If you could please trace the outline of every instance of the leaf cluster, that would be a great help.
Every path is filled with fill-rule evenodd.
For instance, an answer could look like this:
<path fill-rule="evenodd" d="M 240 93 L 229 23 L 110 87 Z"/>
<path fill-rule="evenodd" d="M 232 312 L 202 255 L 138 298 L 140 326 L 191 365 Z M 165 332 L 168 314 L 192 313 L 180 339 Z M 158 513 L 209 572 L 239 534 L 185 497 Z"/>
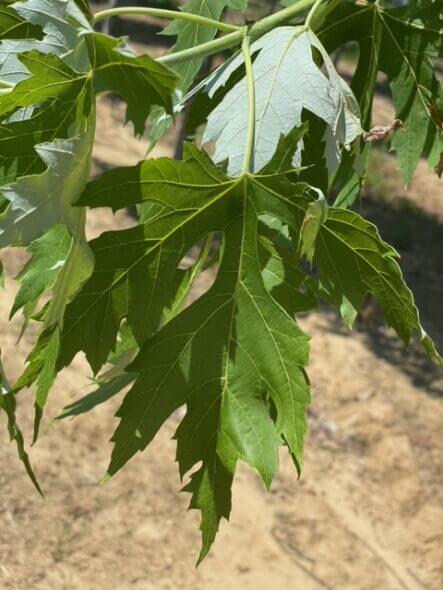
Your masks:
<path fill-rule="evenodd" d="M 442 363 L 434 344 L 422 327 L 412 294 L 403 280 L 396 251 L 381 239 L 377 229 L 351 208 L 363 185 L 370 138 L 388 136 L 404 182 L 409 183 L 421 156 L 437 169 L 442 157 L 443 94 L 436 66 L 443 53 L 442 0 L 413 0 L 401 6 L 345 0 L 282 2 L 285 7 L 250 26 L 230 26 L 232 33 L 216 36 L 225 9 L 236 12 L 236 23 L 248 6 L 246 0 L 189 1 L 180 12 L 170 11 L 171 23 L 163 32 L 176 37 L 173 51 L 159 59 L 135 55 L 126 41 L 95 32 L 86 0 L 2 0 L 0 10 L 0 247 L 26 247 L 30 259 L 16 278 L 19 285 L 10 316 L 22 312 L 24 333 L 30 324 L 40 330 L 20 378 L 10 384 L 2 368 L 0 405 L 24 466 L 39 490 L 14 413 L 20 391 L 34 387 L 35 422 L 33 440 L 37 441 L 46 401 L 58 373 L 83 352 L 92 370 L 92 392 L 65 408 L 59 418 L 76 417 L 123 393 L 107 477 L 114 476 L 137 452 L 145 449 L 168 418 L 183 405 L 187 410 L 176 431 L 177 463 L 193 508 L 201 510 L 202 560 L 214 540 L 221 518 L 229 518 L 236 465 L 242 460 L 257 472 L 267 489 L 278 472 L 279 448 L 285 446 L 300 473 L 310 398 L 308 374 L 310 339 L 297 324 L 297 316 L 325 302 L 334 306 L 350 328 L 369 293 L 378 301 L 387 323 L 407 346 L 415 333 L 427 354 Z M 115 93 L 127 104 L 126 119 L 137 135 L 145 135 L 147 122 L 153 143 L 186 111 L 188 138 L 182 160 L 147 158 L 134 166 L 113 169 L 89 180 L 98 95 Z M 87 240 L 85 226 L 89 210 L 106 206 L 114 210 L 137 207 L 138 222 L 129 229 L 109 231 L 92 240 Z M 381 73 L 387 78 L 398 122 L 382 132 L 372 129 L 373 96 Z M 351 42 L 359 45 L 357 68 L 349 85 L 337 71 L 332 57 Z M 203 60 L 221 49 L 233 48 L 220 67 L 197 79 Z M 210 269 L 214 279 L 212 286 L 189 304 L 189 295 L 199 274 Z"/>

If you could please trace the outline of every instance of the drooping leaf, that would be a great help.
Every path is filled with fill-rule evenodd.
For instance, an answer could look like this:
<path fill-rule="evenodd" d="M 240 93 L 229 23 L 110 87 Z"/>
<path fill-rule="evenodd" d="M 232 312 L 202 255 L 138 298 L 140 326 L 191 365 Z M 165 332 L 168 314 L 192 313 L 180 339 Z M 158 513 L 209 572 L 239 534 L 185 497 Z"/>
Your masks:
<path fill-rule="evenodd" d="M 14 392 L 17 392 L 24 388 L 36 383 L 35 412 L 33 443 L 37 440 L 44 407 L 48 397 L 49 392 L 54 382 L 56 374 L 56 366 L 60 344 L 60 331 L 58 325 L 54 324 L 44 331 L 40 336 L 36 345 L 27 358 L 27 367 L 14 386 Z"/>
<path fill-rule="evenodd" d="M 442 84 L 435 75 L 432 58 L 437 56 L 437 52 L 433 50 L 436 34 L 430 31 L 411 31 L 406 23 L 396 20 L 395 12 L 379 13 L 384 32 L 380 55 L 380 67 L 386 74 L 390 83 L 397 118 L 403 122 L 403 128 L 398 129 L 393 136 L 392 147 L 397 153 L 399 170 L 406 185 L 409 184 L 421 156 L 431 157 L 431 165 L 435 166 L 435 160 L 432 156 L 434 147 L 438 153 L 443 152 L 443 93 Z M 443 33 L 440 37 L 440 43 L 443 48 Z M 443 51 L 440 47 L 438 54 L 443 56 Z"/>
<path fill-rule="evenodd" d="M 225 231 L 226 249 L 215 285 L 208 293 L 171 321 L 147 343 L 138 357 L 129 369 L 140 372 L 140 376 L 119 411 L 122 421 L 114 437 L 115 445 L 108 474 L 114 474 L 134 453 L 147 445 L 163 422 L 174 409 L 187 402 L 188 411 L 176 434 L 178 443 L 177 456 L 182 476 L 201 460 L 202 466 L 186 489 L 194 494 L 191 505 L 202 510 L 202 559 L 214 540 L 220 518 L 229 516 L 230 488 L 237 459 L 243 459 L 258 471 L 267 487 L 277 471 L 277 448 L 285 440 L 297 462 L 301 465 L 305 420 L 305 411 L 309 396 L 303 369 L 307 362 L 308 352 L 307 339 L 289 316 L 266 291 L 257 254 L 257 215 L 253 189 L 246 181 L 234 183 L 226 200 L 231 202 L 231 219 Z M 204 351 L 206 360 L 203 364 L 196 361 Z M 278 416 L 274 424 L 272 417 L 274 405 Z"/>
<path fill-rule="evenodd" d="M 326 282 L 332 285 L 332 298 L 337 305 L 341 305 L 344 297 L 353 305 L 354 309 L 359 310 L 366 294 L 371 292 L 381 306 L 387 324 L 394 328 L 405 344 L 409 343 L 413 330 L 424 340 L 425 336 L 420 323 L 418 312 L 411 292 L 405 283 L 399 266 L 397 262 L 398 254 L 393 248 L 381 240 L 376 227 L 354 212 L 330 208 L 327 220 L 322 226 L 318 238 L 314 260 Z"/>
<path fill-rule="evenodd" d="M 9 435 L 11 442 L 15 441 L 19 457 L 22 462 L 29 477 L 38 492 L 43 495 L 42 491 L 34 472 L 25 447 L 23 435 L 17 423 L 16 416 L 16 399 L 6 379 L 0 359 L 0 409 L 6 414 Z"/>
<path fill-rule="evenodd" d="M 343 209 L 329 207 L 326 220 L 321 224 L 317 237 L 313 263 L 319 270 L 322 283 L 322 297 L 349 315 L 349 305 L 357 312 L 362 307 L 366 293 L 372 294 L 381 306 L 388 326 L 392 326 L 405 344 L 409 343 L 413 332 L 417 333 L 427 353 L 441 364 L 441 358 L 432 342 L 421 326 L 418 311 L 411 292 L 405 283 L 397 261 L 398 253 L 382 240 L 375 226 L 356 213 Z M 294 239 L 300 235 L 300 217 L 310 208 L 300 200 L 295 202 L 298 212 L 294 212 L 295 220 L 287 219 L 287 223 L 292 226 Z M 266 179 L 259 179 L 260 184 L 268 185 Z"/>

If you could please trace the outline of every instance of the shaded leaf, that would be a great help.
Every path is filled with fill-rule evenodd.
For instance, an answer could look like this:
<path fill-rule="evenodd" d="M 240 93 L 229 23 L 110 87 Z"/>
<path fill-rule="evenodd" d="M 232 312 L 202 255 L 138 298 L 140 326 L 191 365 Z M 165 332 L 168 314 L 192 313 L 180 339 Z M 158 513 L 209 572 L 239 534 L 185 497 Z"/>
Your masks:
<path fill-rule="evenodd" d="M 16 399 L 9 386 L 6 380 L 0 359 L 0 410 L 3 410 L 7 418 L 8 428 L 9 435 L 11 442 L 15 441 L 17 447 L 18 455 L 23 464 L 28 475 L 33 484 L 42 497 L 43 494 L 34 472 L 27 453 L 25 447 L 23 435 L 16 421 Z"/>
<path fill-rule="evenodd" d="M 173 51 L 175 52 L 190 48 L 213 39 L 217 31 L 214 28 L 191 22 L 178 20 L 172 22 L 164 29 L 163 33 L 177 36 Z M 215 20 L 219 20 L 223 10 L 227 7 L 241 11 L 245 10 L 247 4 L 247 0 L 189 0 L 182 8 L 184 11 Z M 180 88 L 185 92 L 192 83 L 202 64 L 203 58 L 197 58 L 174 66 L 174 70 L 180 75 Z"/>
<path fill-rule="evenodd" d="M 435 166 L 442 148 L 442 86 L 435 72 L 433 59 L 443 56 L 443 41 L 441 11 L 430 3 L 425 7 L 421 3 L 413 1 L 408 6 L 386 9 L 377 4 L 362 6 L 344 2 L 335 8 L 319 33 L 327 48 L 331 50 L 349 41 L 358 41 L 360 46 L 360 56 L 357 72 L 357 83 L 352 86 L 363 103 L 362 112 L 370 115 L 376 71 L 385 72 L 389 82 L 395 109 L 395 117 L 403 122 L 403 127 L 397 129 L 392 140 L 392 146 L 397 152 L 399 169 L 405 184 L 409 183 L 421 156 L 427 157 L 431 166 Z M 368 118 L 365 123 L 367 130 L 371 126 Z"/>
<path fill-rule="evenodd" d="M 136 133 L 140 135 L 144 132 L 145 123 L 153 104 L 160 105 L 168 112 L 172 111 L 171 95 L 176 85 L 177 79 L 173 72 L 146 55 L 137 57 L 132 55 L 128 55 L 120 49 L 121 41 L 97 33 L 83 36 L 87 44 L 92 67 L 94 71 L 94 89 L 97 94 L 106 91 L 111 91 L 119 94 L 128 104 L 126 119 L 133 122 Z"/>
<path fill-rule="evenodd" d="M 40 27 L 24 19 L 14 10 L 6 6 L 0 6 L 0 40 L 9 39 L 25 39 L 29 38 L 40 39 L 43 33 Z"/>

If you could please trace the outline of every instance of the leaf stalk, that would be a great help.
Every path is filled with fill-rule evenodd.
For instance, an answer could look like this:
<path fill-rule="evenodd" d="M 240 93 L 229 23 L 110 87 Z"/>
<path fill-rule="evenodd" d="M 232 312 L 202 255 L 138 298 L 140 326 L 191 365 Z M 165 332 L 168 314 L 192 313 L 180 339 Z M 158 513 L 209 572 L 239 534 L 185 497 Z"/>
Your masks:
<path fill-rule="evenodd" d="M 256 123 L 256 101 L 255 82 L 250 47 L 250 39 L 247 34 L 242 41 L 242 49 L 245 65 L 247 85 L 248 95 L 248 124 L 246 144 L 242 173 L 247 174 L 253 171 L 253 162 L 255 149 Z"/>
<path fill-rule="evenodd" d="M 319 7 L 324 1 L 325 0 L 316 0 L 309 12 L 305 21 L 305 25 L 306 29 L 310 29 L 311 28 L 311 24 L 316 12 Z"/>

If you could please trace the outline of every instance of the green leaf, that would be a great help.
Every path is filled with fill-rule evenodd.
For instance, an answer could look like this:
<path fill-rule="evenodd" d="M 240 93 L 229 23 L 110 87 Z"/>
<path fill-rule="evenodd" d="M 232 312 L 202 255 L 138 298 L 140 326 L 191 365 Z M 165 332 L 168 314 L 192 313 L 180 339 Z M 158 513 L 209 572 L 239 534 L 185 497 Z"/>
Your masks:
<path fill-rule="evenodd" d="M 369 125 L 376 71 L 381 71 L 388 77 L 395 109 L 395 116 L 404 123 L 394 134 L 391 145 L 397 152 L 399 170 L 406 185 L 410 182 L 420 157 L 427 157 L 431 166 L 435 166 L 443 149 L 441 125 L 443 108 L 442 87 L 435 72 L 434 59 L 443 56 L 443 38 L 441 12 L 431 3 L 425 5 L 414 1 L 405 7 L 385 9 L 375 3 L 362 6 L 345 3 L 338 5 L 331 13 L 318 33 L 328 49 L 332 50 L 350 41 L 358 41 L 360 46 L 360 58 L 353 87 L 360 99 L 364 124 Z"/>
<path fill-rule="evenodd" d="M 177 36 L 174 51 L 181 51 L 209 41 L 213 39 L 217 31 L 213 28 L 190 22 L 184 21 L 173 21 L 164 29 L 163 33 Z M 219 20 L 223 10 L 227 7 L 237 10 L 244 11 L 247 5 L 247 0 L 189 0 L 182 9 L 187 12 L 215 20 Z M 174 70 L 180 75 L 180 88 L 185 92 L 192 83 L 202 64 L 204 58 L 197 58 L 174 66 Z"/>
<path fill-rule="evenodd" d="M 16 296 L 11 312 L 11 317 L 20 309 L 26 306 L 30 306 L 34 308 L 36 302 L 43 292 L 51 288 L 55 281 L 61 268 L 65 263 L 69 253 L 71 244 L 71 237 L 65 226 L 61 225 L 55 225 L 45 234 L 31 243 L 27 250 L 32 256 L 22 271 L 16 278 L 21 281 L 21 286 L 19 291 Z"/>
<path fill-rule="evenodd" d="M 300 233 L 300 252 L 301 256 L 305 256 L 308 261 L 312 263 L 314 257 L 316 241 L 322 225 L 324 224 L 327 218 L 328 210 L 328 206 L 325 198 L 322 192 L 318 191 L 319 196 L 316 201 L 311 202 L 307 208 Z"/>
<path fill-rule="evenodd" d="M 86 43 L 93 74 L 93 91 L 97 94 L 107 91 L 112 91 L 121 95 L 128 105 L 127 118 L 133 122 L 137 133 L 143 133 L 146 119 L 153 104 L 162 105 L 167 111 L 171 109 L 170 95 L 176 83 L 174 74 L 147 56 L 137 57 L 126 55 L 118 50 L 122 42 L 99 34 L 86 34 L 82 38 Z M 78 73 L 54 54 L 46 56 L 35 51 L 20 55 L 20 59 L 32 75 L 17 85 L 13 92 L 3 98 L 0 105 L 0 116 L 12 113 L 19 108 L 36 104 L 46 100 L 59 100 L 70 104 L 87 89 L 91 80 L 90 72 Z M 128 86 L 127 81 L 130 74 L 133 86 Z"/>
<path fill-rule="evenodd" d="M 81 97 L 90 80 L 86 74 L 79 74 L 66 64 L 56 55 L 45 55 L 34 50 L 20 55 L 20 60 L 32 76 L 18 83 L 11 93 L 3 97 L 0 103 L 0 117 L 11 114 L 20 108 L 35 105 L 48 100 L 59 100 L 71 104 L 76 97 Z"/>
<path fill-rule="evenodd" d="M 12 185 L 2 187 L 3 195 L 10 201 L 10 206 L 0 217 L 0 247 L 28 245 L 55 225 L 65 222 L 70 229 L 75 225 L 79 212 L 71 209 L 72 201 L 85 185 L 89 172 L 90 151 L 92 147 L 91 131 L 87 131 L 83 136 L 68 140 L 58 140 L 49 144 L 42 144 L 35 149 L 47 166 L 43 173 L 20 178 Z"/>
<path fill-rule="evenodd" d="M 3 371 L 1 360 L 0 361 L 0 410 L 3 410 L 7 418 L 9 435 L 11 442 L 15 441 L 17 447 L 18 455 L 23 464 L 28 475 L 33 484 L 42 497 L 43 493 L 40 487 L 34 472 L 25 448 L 23 435 L 16 421 L 16 399 L 14 394 L 12 393 Z"/>
<path fill-rule="evenodd" d="M 395 132 L 392 142 L 392 148 L 397 152 L 399 169 L 405 185 L 409 184 L 421 156 L 429 156 L 435 143 L 439 144 L 439 152 L 443 151 L 442 135 L 443 108 L 439 105 L 443 99 L 442 85 L 435 74 L 431 56 L 437 56 L 433 49 L 437 34 L 435 32 L 409 29 L 407 23 L 396 20 L 396 12 L 380 14 L 384 32 L 380 55 L 381 68 L 386 74 L 390 83 L 397 118 L 403 122 L 404 127 Z M 389 60 L 384 56 L 389 53 Z"/>
<path fill-rule="evenodd" d="M 43 289 L 52 289 L 53 299 L 42 311 L 44 330 L 38 339 L 27 360 L 28 366 L 13 388 L 17 391 L 36 382 L 37 390 L 35 405 L 36 413 L 34 432 L 34 442 L 37 438 L 43 410 L 50 389 L 55 379 L 60 342 L 60 330 L 66 305 L 90 273 L 92 265 L 90 251 L 84 236 L 84 211 L 72 208 L 72 200 L 85 186 L 89 173 L 89 166 L 92 143 L 93 126 L 86 120 L 81 127 L 82 136 L 66 140 L 57 140 L 48 144 L 41 144 L 36 150 L 48 167 L 43 173 L 22 177 L 10 186 L 3 187 L 2 191 L 11 203 L 0 218 L 0 246 L 33 244 L 29 247 L 34 253 L 34 257 L 25 269 L 22 278 L 24 282 L 12 311 L 25 305 L 25 326 Z"/>
<path fill-rule="evenodd" d="M 349 145 L 361 132 L 358 106 L 348 86 L 337 74 L 330 58 L 317 38 L 313 33 L 300 27 L 280 27 L 269 33 L 252 45 L 252 52 L 260 52 L 253 63 L 254 78 L 261 81 L 256 86 L 256 136 L 254 160 L 254 170 L 259 170 L 271 160 L 281 135 L 289 133 L 294 127 L 301 125 L 303 108 L 326 121 L 334 145 Z M 228 173 L 233 176 L 240 173 L 246 144 L 247 128 L 247 83 L 245 78 L 229 92 L 209 116 L 203 139 L 203 143 L 217 141 L 214 157 L 216 162 L 228 161 Z M 209 97 L 213 95 L 242 63 L 240 56 L 219 72 L 215 72 L 207 81 Z M 327 77 L 316 62 L 313 55 L 318 55 L 327 72 Z"/>
<path fill-rule="evenodd" d="M 382 241 L 375 226 L 353 212 L 341 209 L 330 208 L 326 222 L 322 225 L 317 243 L 314 261 L 320 271 L 320 278 L 332 286 L 330 300 L 339 307 L 349 302 L 355 310 L 359 310 L 367 293 L 371 293 L 381 306 L 387 324 L 394 328 L 405 344 L 409 343 L 413 331 L 417 332 L 429 354 L 430 349 L 420 323 L 418 312 L 411 292 L 406 285 L 397 262 L 398 254 L 392 247 Z M 431 355 L 439 361 L 439 354 L 434 350 Z"/>
<path fill-rule="evenodd" d="M 0 185 L 13 183 L 20 177 L 44 172 L 47 166 L 36 150 L 36 146 L 43 143 L 50 143 L 56 139 L 67 139 L 75 121 L 80 97 L 73 98 L 71 102 L 60 102 L 50 103 L 41 108 L 35 109 L 34 113 L 30 118 L 10 122 L 0 125 Z"/>
<path fill-rule="evenodd" d="M 161 106 L 168 112 L 172 112 L 171 95 L 177 83 L 177 79 L 173 72 L 146 55 L 138 57 L 126 54 L 121 48 L 121 41 L 97 33 L 84 35 L 94 73 L 94 89 L 97 94 L 106 91 L 111 91 L 120 95 L 128 104 L 126 120 L 133 122 L 136 133 L 142 135 L 145 128 L 145 123 L 153 104 Z"/>
<path fill-rule="evenodd" d="M 127 203 L 128 193 L 133 203 L 153 204 L 139 228 L 104 234 L 92 243 L 96 264 L 94 273 L 65 312 L 62 360 L 66 364 L 79 349 L 84 350 L 94 370 L 98 371 L 114 345 L 119 324 L 125 316 L 143 349 L 127 370 L 141 373 L 118 414 L 123 418 L 114 438 L 116 443 L 109 470 L 112 475 L 138 450 L 145 448 L 170 413 L 184 403 L 188 403 L 188 413 L 177 432 L 179 464 L 182 476 L 201 460 L 201 474 L 192 478 L 193 505 L 202 507 L 203 557 L 212 542 L 220 520 L 230 502 L 230 484 L 237 459 L 242 459 L 256 469 L 268 487 L 277 469 L 277 448 L 284 441 L 299 466 L 302 462 L 303 439 L 306 427 L 305 410 L 310 398 L 304 370 L 308 357 L 308 340 L 285 310 L 267 290 L 262 275 L 263 258 L 259 252 L 263 247 L 258 238 L 259 218 L 263 213 L 278 214 L 281 208 L 287 209 L 286 201 L 309 190 L 307 186 L 289 183 L 282 175 L 268 176 L 284 194 L 278 198 L 257 188 L 250 177 L 234 180 L 224 177 L 202 152 L 188 145 L 184 163 L 164 159 L 144 162 L 135 168 L 111 170 L 90 184 L 80 201 L 80 205 L 121 207 Z M 160 311 L 169 305 L 176 268 L 185 253 L 202 237 L 216 230 L 224 231 L 225 246 L 220 269 L 214 286 L 194 304 L 177 315 L 159 330 Z M 220 479 L 220 485 L 208 496 L 207 479 Z M 206 363 L 197 360 L 204 351 Z M 98 332 L 101 339 L 92 338 Z"/>
<path fill-rule="evenodd" d="M 228 200 L 239 200 L 238 208 L 225 230 L 226 249 L 215 285 L 207 294 L 170 322 L 148 342 L 129 369 L 139 371 L 141 375 L 125 400 L 118 414 L 122 419 L 114 437 L 115 446 L 108 472 L 111 476 L 136 452 L 145 448 L 163 422 L 174 409 L 187 402 L 187 414 L 177 431 L 177 458 L 182 476 L 201 460 L 202 466 L 187 488 L 193 495 L 192 505 L 201 508 L 203 545 L 200 559 L 204 557 L 215 537 L 220 517 L 227 517 L 230 504 L 230 487 L 236 462 L 240 458 L 256 469 L 268 488 L 277 470 L 277 450 L 280 442 L 285 441 L 298 464 L 302 462 L 303 437 L 306 429 L 305 410 L 309 400 L 308 388 L 303 369 L 308 359 L 308 340 L 290 317 L 266 291 L 257 254 L 257 220 L 254 190 L 246 179 L 232 185 L 232 192 Z M 207 362 L 199 363 L 203 351 Z M 275 423 L 273 419 L 274 406 L 276 413 Z"/>
<path fill-rule="evenodd" d="M 11 83 L 15 83 L 28 77 L 28 73 L 19 57 L 21 53 L 35 50 L 41 53 L 52 54 L 60 56 L 67 54 L 74 48 L 80 31 L 91 30 L 90 25 L 73 0 L 28 0 L 21 2 L 15 2 L 12 7 L 17 14 L 24 20 L 28 22 L 28 33 L 27 38 L 16 37 L 12 40 L 6 40 L 0 44 L 0 79 Z"/>
<path fill-rule="evenodd" d="M 9 39 L 23 39 L 32 38 L 39 39 L 42 35 L 42 31 L 40 27 L 35 25 L 24 19 L 16 12 L 11 8 L 4 6 L 0 6 L 0 40 Z"/>

